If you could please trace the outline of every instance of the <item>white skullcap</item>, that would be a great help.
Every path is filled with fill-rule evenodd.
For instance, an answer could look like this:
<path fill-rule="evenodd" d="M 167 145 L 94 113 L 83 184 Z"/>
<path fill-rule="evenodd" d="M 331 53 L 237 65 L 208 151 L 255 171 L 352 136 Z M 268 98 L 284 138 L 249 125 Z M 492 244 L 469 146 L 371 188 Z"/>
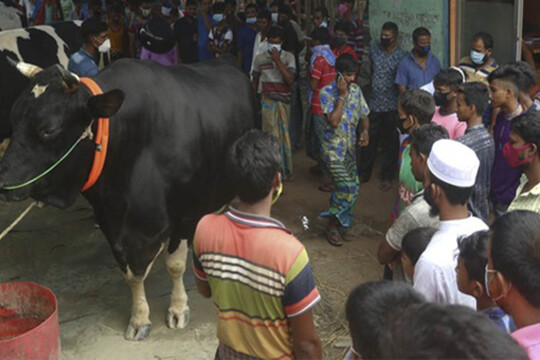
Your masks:
<path fill-rule="evenodd" d="M 442 181 L 453 186 L 466 188 L 474 186 L 478 170 L 480 163 L 474 151 L 465 145 L 453 140 L 443 139 L 434 143 L 427 162 L 428 168 L 433 175 Z"/>

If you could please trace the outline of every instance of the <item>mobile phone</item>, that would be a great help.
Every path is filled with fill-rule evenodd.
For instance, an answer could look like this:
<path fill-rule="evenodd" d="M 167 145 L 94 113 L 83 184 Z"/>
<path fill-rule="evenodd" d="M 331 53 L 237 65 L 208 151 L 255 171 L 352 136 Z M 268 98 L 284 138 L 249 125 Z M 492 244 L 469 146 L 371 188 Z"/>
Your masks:
<path fill-rule="evenodd" d="M 341 72 L 337 72 L 336 80 L 340 80 L 338 79 L 344 80 L 344 78 Z"/>

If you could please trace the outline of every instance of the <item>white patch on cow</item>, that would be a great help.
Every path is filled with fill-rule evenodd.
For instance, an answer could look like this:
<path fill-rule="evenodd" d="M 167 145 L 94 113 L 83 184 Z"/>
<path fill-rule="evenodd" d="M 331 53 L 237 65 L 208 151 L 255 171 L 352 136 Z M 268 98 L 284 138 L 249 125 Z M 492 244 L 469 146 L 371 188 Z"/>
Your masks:
<path fill-rule="evenodd" d="M 167 326 L 170 328 L 185 328 L 189 320 L 189 308 L 187 304 L 188 299 L 183 282 L 183 276 L 185 271 L 188 249 L 187 240 L 182 240 L 176 250 L 172 254 L 166 253 L 166 265 L 172 280 L 173 284 L 171 296 L 171 301 L 166 320 Z"/>
<path fill-rule="evenodd" d="M 35 98 L 37 98 L 45 92 L 48 87 L 48 85 L 42 85 L 36 84 L 32 90 L 32 94 L 33 93 Z"/>
<path fill-rule="evenodd" d="M 15 55 L 19 61 L 25 61 L 19 51 L 17 40 L 20 39 L 30 39 L 30 33 L 25 29 L 14 29 L 0 32 L 0 51 L 7 50 L 15 54 Z M 39 30 L 48 34 L 55 40 L 57 47 L 57 53 L 56 55 L 61 65 L 65 68 L 68 66 L 69 58 L 64 49 L 65 45 L 67 47 L 66 43 L 57 35 L 53 27 L 47 25 L 33 26 L 31 29 Z M 78 26 L 77 22 L 75 22 Z"/>
<path fill-rule="evenodd" d="M 151 324 L 149 317 L 150 312 L 145 293 L 144 282 L 153 265 L 153 264 L 163 249 L 164 245 L 162 244 L 156 255 L 152 261 L 147 267 L 143 277 L 135 276 L 128 265 L 125 277 L 126 281 L 131 288 L 132 296 L 132 306 L 130 322 L 126 331 L 126 337 L 129 338 L 128 333 L 134 329 L 138 329 L 145 325 Z"/>

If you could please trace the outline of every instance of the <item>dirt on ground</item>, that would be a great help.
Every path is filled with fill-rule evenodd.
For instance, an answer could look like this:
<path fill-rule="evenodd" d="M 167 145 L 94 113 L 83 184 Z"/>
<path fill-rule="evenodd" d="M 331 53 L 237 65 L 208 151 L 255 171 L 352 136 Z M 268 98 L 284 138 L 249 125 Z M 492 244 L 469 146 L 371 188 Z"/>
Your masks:
<path fill-rule="evenodd" d="M 13 281 L 32 281 L 52 288 L 58 299 L 61 339 L 62 358 L 67 360 L 106 359 L 122 360 L 143 359 L 167 360 L 180 359 L 212 359 L 216 348 L 215 325 L 216 318 L 211 301 L 204 299 L 197 293 L 190 261 L 184 279 L 188 293 L 192 319 L 185 330 L 169 330 L 164 322 L 171 290 L 171 283 L 163 261 L 157 260 L 146 282 L 146 290 L 151 312 L 152 332 L 147 339 L 139 343 L 124 341 L 123 333 L 129 319 L 131 304 L 130 290 L 125 283 L 101 230 L 94 228 L 92 209 L 82 197 L 70 209 L 60 210 L 52 208 L 34 209 L 0 244 L 0 282 Z M 344 305 L 349 291 L 360 283 L 381 278 L 383 268 L 376 262 L 376 249 L 386 228 L 397 187 L 382 193 L 379 188 L 378 172 L 374 171 L 371 181 L 362 185 L 355 213 L 356 223 L 347 236 L 351 241 L 338 248 L 330 245 L 325 238 L 326 222 L 317 217 L 328 205 L 329 194 L 316 190 L 326 179 L 308 174 L 308 167 L 314 164 L 300 151 L 294 154 L 295 167 L 293 180 L 285 183 L 284 192 L 273 211 L 273 216 L 286 224 L 307 248 L 316 281 L 323 299 L 315 308 L 315 319 L 323 343 L 325 359 L 343 359 L 348 339 L 344 314 Z M 8 226 L 29 203 L 0 204 L 0 230 Z"/>

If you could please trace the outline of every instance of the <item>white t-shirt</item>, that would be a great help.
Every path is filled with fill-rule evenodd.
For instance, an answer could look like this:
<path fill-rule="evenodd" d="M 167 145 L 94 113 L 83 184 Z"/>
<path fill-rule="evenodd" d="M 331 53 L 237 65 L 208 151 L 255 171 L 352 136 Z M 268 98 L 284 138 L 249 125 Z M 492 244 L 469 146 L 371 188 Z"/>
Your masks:
<path fill-rule="evenodd" d="M 471 216 L 465 219 L 446 221 L 441 221 L 439 229 L 432 238 L 426 249 L 419 259 L 415 267 L 414 280 L 413 288 L 423 294 L 429 301 L 442 304 L 454 304 L 463 305 L 471 308 L 476 309 L 476 301 L 473 297 L 461 293 L 458 289 L 455 269 L 457 265 L 458 246 L 457 239 L 462 236 L 467 236 L 477 231 L 488 230 L 487 226 L 483 221 L 475 217 Z"/>

